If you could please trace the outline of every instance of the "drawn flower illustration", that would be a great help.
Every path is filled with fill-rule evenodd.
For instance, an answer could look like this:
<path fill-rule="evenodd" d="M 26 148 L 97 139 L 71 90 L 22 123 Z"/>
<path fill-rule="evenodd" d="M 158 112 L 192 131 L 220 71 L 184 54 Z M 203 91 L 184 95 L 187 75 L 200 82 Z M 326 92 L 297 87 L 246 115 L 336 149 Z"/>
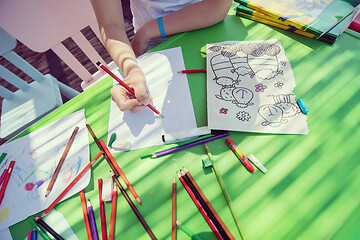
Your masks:
<path fill-rule="evenodd" d="M 264 92 L 264 91 L 267 87 L 267 86 L 260 83 L 256 85 L 255 86 L 256 89 L 254 90 L 257 92 Z"/>
<path fill-rule="evenodd" d="M 273 85 L 276 87 L 281 89 L 282 88 L 284 84 L 280 82 L 277 82 Z"/>
<path fill-rule="evenodd" d="M 224 108 L 221 108 L 220 110 L 220 114 L 227 114 L 228 109 Z"/>
<path fill-rule="evenodd" d="M 249 120 L 251 117 L 249 113 L 244 111 L 241 111 L 236 114 L 236 118 L 237 118 L 242 121 L 249 121 Z"/>

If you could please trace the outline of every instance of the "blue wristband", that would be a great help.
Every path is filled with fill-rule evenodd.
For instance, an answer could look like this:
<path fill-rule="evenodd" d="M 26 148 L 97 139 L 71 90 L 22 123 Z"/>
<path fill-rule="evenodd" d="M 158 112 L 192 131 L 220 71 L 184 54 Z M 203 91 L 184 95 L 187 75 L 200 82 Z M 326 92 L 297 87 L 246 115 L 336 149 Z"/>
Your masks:
<path fill-rule="evenodd" d="M 162 17 L 158 17 L 160 18 L 157 18 L 158 22 L 158 24 L 161 36 L 163 39 L 168 37 L 166 36 L 168 35 L 166 35 L 163 23 L 163 21 Z"/>

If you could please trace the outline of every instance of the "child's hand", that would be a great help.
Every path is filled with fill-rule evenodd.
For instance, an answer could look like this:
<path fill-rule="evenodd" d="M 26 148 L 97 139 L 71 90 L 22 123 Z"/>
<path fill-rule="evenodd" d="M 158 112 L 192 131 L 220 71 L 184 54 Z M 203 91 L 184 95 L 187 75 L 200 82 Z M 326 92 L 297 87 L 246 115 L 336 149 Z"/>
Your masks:
<path fill-rule="evenodd" d="M 135 33 L 133 38 L 131 42 L 131 45 L 136 56 L 137 57 L 143 54 L 147 51 L 148 46 L 151 39 L 147 36 L 147 31 L 145 27 L 140 27 L 136 33 Z"/>
<path fill-rule="evenodd" d="M 117 104 L 118 108 L 122 111 L 129 111 L 133 113 L 137 112 L 145 108 L 152 100 L 151 96 L 149 94 L 146 90 L 145 79 L 144 75 L 141 73 L 136 73 L 129 76 L 124 79 L 124 82 L 129 86 L 134 89 L 136 98 L 124 88 L 120 85 L 115 85 L 111 90 L 112 100 Z"/>

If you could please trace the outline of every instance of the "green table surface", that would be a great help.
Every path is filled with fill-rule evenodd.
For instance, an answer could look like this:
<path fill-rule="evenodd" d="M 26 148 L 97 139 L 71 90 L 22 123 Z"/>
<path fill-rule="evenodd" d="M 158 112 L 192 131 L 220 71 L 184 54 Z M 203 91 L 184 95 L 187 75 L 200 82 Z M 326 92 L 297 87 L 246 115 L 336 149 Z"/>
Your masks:
<path fill-rule="evenodd" d="M 204 49 L 206 44 L 230 40 L 243 41 L 276 39 L 280 41 L 291 64 L 297 85 L 294 91 L 298 98 L 303 98 L 310 110 L 307 121 L 310 131 L 308 135 L 289 135 L 230 132 L 231 137 L 245 155 L 254 154 L 269 170 L 265 175 L 257 169 L 250 175 L 222 139 L 207 143 L 216 161 L 247 239 L 360 239 L 359 223 L 360 217 L 359 195 L 360 183 L 360 150 L 359 146 L 360 132 L 360 56 L 360 40 L 347 34 L 341 35 L 334 45 L 330 45 L 235 16 L 231 12 L 224 21 L 209 28 L 176 35 L 154 49 L 158 50 L 181 46 L 186 69 L 206 68 L 206 59 L 199 49 Z M 157 150 L 159 146 L 115 154 L 115 158 L 141 199 L 143 206 L 135 204 L 158 239 L 171 239 L 171 201 L 172 181 L 177 171 L 184 166 L 193 176 L 236 239 L 240 237 L 214 174 L 206 172 L 202 169 L 201 159 L 206 157 L 204 146 L 202 145 L 156 159 L 140 159 L 139 155 Z M 112 85 L 112 78 L 108 77 L 57 109 L 22 133 L 22 136 L 73 112 L 85 108 L 86 119 L 100 139 L 106 141 L 110 106 L 110 89 Z M 204 239 L 216 239 L 211 230 L 179 181 L 177 179 L 177 219 Z M 119 192 L 116 217 L 116 239 L 150 239 L 123 197 Z M 187 75 L 198 126 L 207 126 L 206 101 L 206 75 L 201 73 Z M 79 239 L 87 239 L 79 195 L 77 194 L 56 206 L 56 210 L 63 214 Z M 101 235 L 97 178 L 109 178 L 109 165 L 103 160 L 92 167 L 90 184 L 85 188 L 85 194 L 93 203 L 99 236 Z M 31 227 L 29 218 L 11 227 L 10 230 L 14 239 L 24 239 Z M 99 150 L 89 134 L 90 155 L 92 159 Z M 109 226 L 111 204 L 105 203 L 107 225 Z M 178 230 L 177 239 L 189 239 L 182 231 Z"/>

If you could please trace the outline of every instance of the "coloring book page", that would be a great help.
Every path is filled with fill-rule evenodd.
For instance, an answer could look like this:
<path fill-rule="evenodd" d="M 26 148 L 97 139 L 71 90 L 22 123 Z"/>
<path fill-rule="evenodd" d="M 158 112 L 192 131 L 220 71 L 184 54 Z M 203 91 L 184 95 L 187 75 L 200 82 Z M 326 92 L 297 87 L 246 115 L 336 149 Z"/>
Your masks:
<path fill-rule="evenodd" d="M 127 140 L 131 145 L 131 149 L 135 149 L 164 144 L 163 143 L 161 136 L 166 133 L 192 129 L 197 127 L 186 74 L 181 74 L 176 72 L 185 69 L 181 47 L 169 49 L 146 54 L 138 58 L 138 63 L 145 75 L 148 88 L 153 100 L 151 104 L 165 116 L 162 118 L 148 108 L 136 113 L 125 112 L 121 112 L 114 101 L 111 101 L 111 105 L 109 121 L 108 142 L 112 133 L 116 133 L 118 140 Z M 111 152 L 115 152 L 122 151 L 109 148 Z M 113 84 L 118 84 L 115 80 Z"/>
<path fill-rule="evenodd" d="M 0 174 L 8 167 L 11 161 L 16 161 L 14 168 L 7 186 L 5 194 L 0 207 L 0 230 L 8 227 L 22 220 L 47 208 L 71 182 L 76 176 L 89 162 L 89 142 L 88 133 L 85 123 L 84 109 L 68 115 L 38 130 L 16 140 L 0 146 L 0 153 L 8 153 L 0 164 Z M 51 178 L 62 155 L 75 126 L 80 127 L 76 135 L 49 195 L 45 199 L 45 194 Z M 88 171 L 73 187 L 62 199 L 61 201 L 71 196 L 87 186 L 90 180 L 90 171 Z"/>
<path fill-rule="evenodd" d="M 210 129 L 252 132 L 287 134 L 308 134 L 307 120 L 307 116 L 302 113 L 296 102 L 293 91 L 296 85 L 291 66 L 285 55 L 284 50 L 279 41 L 275 40 L 267 40 L 263 41 L 242 41 L 232 42 L 230 41 L 211 44 L 207 44 L 207 96 L 208 126 Z"/>

